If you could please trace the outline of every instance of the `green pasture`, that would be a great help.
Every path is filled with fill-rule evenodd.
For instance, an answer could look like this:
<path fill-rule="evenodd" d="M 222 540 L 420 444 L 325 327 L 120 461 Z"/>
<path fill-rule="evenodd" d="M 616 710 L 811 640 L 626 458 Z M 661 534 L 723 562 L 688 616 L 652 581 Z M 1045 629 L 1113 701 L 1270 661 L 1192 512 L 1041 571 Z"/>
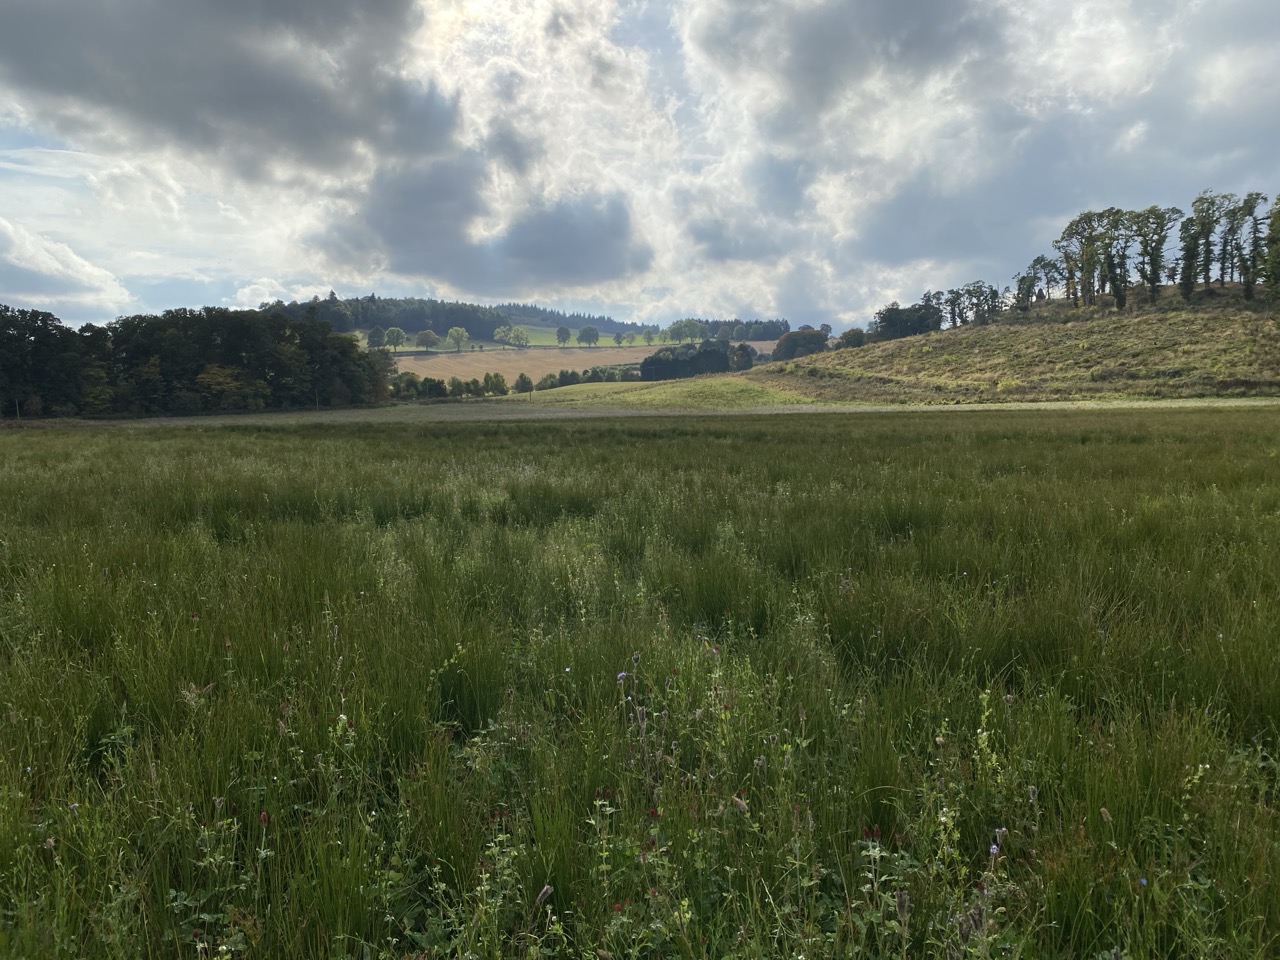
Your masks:
<path fill-rule="evenodd" d="M 0 955 L 7 958 L 834 957 L 1218 958 L 1275 956 L 1280 925 L 1276 739 L 1280 700 L 1280 444 L 1274 409 L 1090 409 L 383 423 L 244 421 L 224 426 L 0 430 Z"/>

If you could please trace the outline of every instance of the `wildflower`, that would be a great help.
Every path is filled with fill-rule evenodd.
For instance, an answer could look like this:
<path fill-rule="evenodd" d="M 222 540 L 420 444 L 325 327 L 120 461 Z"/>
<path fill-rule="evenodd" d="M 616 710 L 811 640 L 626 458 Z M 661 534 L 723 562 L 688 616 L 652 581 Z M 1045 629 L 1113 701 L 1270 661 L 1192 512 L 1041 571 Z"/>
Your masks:
<path fill-rule="evenodd" d="M 1109 823 L 1112 821 L 1112 817 L 1107 808 L 1101 806 L 1100 810 L 1100 814 L 1104 822 Z"/>
<path fill-rule="evenodd" d="M 265 827 L 268 823 L 270 818 L 268 813 L 263 809 L 259 814 L 258 818 L 260 825 Z"/>
<path fill-rule="evenodd" d="M 895 904 L 899 922 L 905 927 L 912 912 L 912 906 L 909 894 L 905 889 L 899 889 L 895 895 Z"/>
<path fill-rule="evenodd" d="M 989 848 L 989 853 L 992 858 L 999 856 L 1000 850 L 999 846 L 993 843 Z"/>
<path fill-rule="evenodd" d="M 652 819 L 658 819 L 660 815 L 658 809 L 655 807 L 651 806 L 648 811 L 648 816 Z"/>
<path fill-rule="evenodd" d="M 619 902 L 615 902 L 612 909 L 616 912 L 620 912 L 622 909 L 622 904 Z"/>
<path fill-rule="evenodd" d="M 1008 834 L 1008 830 L 1002 826 L 995 831 L 996 843 L 1003 844 L 1007 838 Z"/>
<path fill-rule="evenodd" d="M 628 675 L 626 671 L 621 671 L 617 673 L 616 679 L 620 682 L 625 679 Z"/>
<path fill-rule="evenodd" d="M 553 887 L 548 884 L 543 887 L 537 896 L 534 906 L 536 907 L 541 905 L 553 892 Z"/>
<path fill-rule="evenodd" d="M 640 659 L 640 655 L 639 650 L 633 653 L 631 658 L 633 665 L 638 665 Z"/>
<path fill-rule="evenodd" d="M 1148 881 L 1146 877 L 1140 877 L 1139 882 L 1140 886 L 1144 888 L 1148 885 Z"/>
<path fill-rule="evenodd" d="M 749 808 L 747 802 L 741 797 L 735 794 L 731 799 L 735 806 L 743 815 L 747 815 L 749 812 Z"/>

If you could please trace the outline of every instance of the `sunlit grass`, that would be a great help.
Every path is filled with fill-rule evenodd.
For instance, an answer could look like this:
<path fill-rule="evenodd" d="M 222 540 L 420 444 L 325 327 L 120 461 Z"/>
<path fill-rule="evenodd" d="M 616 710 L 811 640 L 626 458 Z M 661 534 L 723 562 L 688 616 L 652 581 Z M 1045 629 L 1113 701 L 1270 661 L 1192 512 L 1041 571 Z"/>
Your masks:
<path fill-rule="evenodd" d="M 489 423 L 404 423 L 198 429 L 10 431 L 0 435 L 0 957 L 601 956 L 786 956 L 1267 957 L 1280 924 L 1275 748 L 1280 672 L 1273 645 L 1280 612 L 1280 487 L 1273 410 L 918 413 Z"/>
<path fill-rule="evenodd" d="M 738 410 L 809 404 L 814 402 L 799 394 L 769 387 L 727 376 L 704 376 L 685 380 L 645 383 L 603 383 L 583 384 L 536 393 L 532 399 L 536 402 L 549 405 L 595 406 L 622 409 L 710 410 Z"/>

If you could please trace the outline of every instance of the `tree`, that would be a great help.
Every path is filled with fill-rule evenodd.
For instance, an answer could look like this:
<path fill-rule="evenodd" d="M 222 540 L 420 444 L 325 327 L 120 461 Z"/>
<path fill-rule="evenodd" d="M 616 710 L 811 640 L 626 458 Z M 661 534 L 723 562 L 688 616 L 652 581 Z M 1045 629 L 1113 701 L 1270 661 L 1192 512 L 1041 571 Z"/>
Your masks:
<path fill-rule="evenodd" d="M 1158 297 L 1160 284 L 1167 271 L 1165 252 L 1172 229 L 1184 216 L 1183 211 L 1175 207 L 1162 208 L 1154 205 L 1132 214 L 1132 224 L 1139 246 L 1137 268 L 1141 282 L 1148 288 L 1148 301 L 1155 302 Z"/>
<path fill-rule="evenodd" d="M 571 337 L 571 331 L 565 326 L 559 326 L 556 332 L 557 343 L 562 347 L 568 344 Z"/>
<path fill-rule="evenodd" d="M 440 344 L 440 337 L 435 331 L 429 329 L 421 331 L 417 334 L 415 342 L 418 347 L 430 350 Z"/>
<path fill-rule="evenodd" d="M 513 327 L 508 342 L 514 347 L 518 349 L 523 349 L 529 347 L 529 337 L 527 332 L 521 327 Z"/>
<path fill-rule="evenodd" d="M 1263 272 L 1267 290 L 1268 299 L 1273 305 L 1280 301 L 1280 199 L 1272 205 L 1269 220 L 1269 227 L 1266 240 Z"/>
<path fill-rule="evenodd" d="M 399 327 L 393 326 L 386 330 L 384 337 L 384 344 L 395 351 L 407 341 L 407 335 L 405 331 Z"/>
<path fill-rule="evenodd" d="M 935 299 L 905 307 L 893 302 L 878 311 L 866 332 L 866 339 L 871 341 L 896 339 L 933 332 L 941 329 L 943 321 L 943 311 Z M 948 294 L 948 304 L 954 301 Z M 960 293 L 963 291 L 951 291 L 951 293 Z"/>
<path fill-rule="evenodd" d="M 465 328 L 455 326 L 450 328 L 446 334 L 445 341 L 454 347 L 456 351 L 460 353 L 469 340 L 469 334 Z"/>
<path fill-rule="evenodd" d="M 655 335 L 653 330 L 649 328 L 646 328 L 643 333 L 643 338 L 646 344 L 647 345 L 651 346 L 654 340 Z"/>
<path fill-rule="evenodd" d="M 1093 306 L 1098 291 L 1101 262 L 1101 215 L 1092 211 L 1084 211 L 1069 222 L 1053 245 L 1062 257 L 1066 277 L 1067 295 L 1076 307 L 1082 303 L 1087 306 Z"/>
<path fill-rule="evenodd" d="M 599 340 L 599 332 L 597 328 L 588 324 L 579 329 L 577 336 L 577 341 L 581 344 L 588 346 L 595 346 Z"/>
<path fill-rule="evenodd" d="M 790 359 L 824 351 L 826 347 L 827 335 L 820 330 L 815 330 L 811 328 L 803 328 L 787 333 L 780 337 L 774 348 L 773 355 L 774 360 Z"/>
<path fill-rule="evenodd" d="M 485 395 L 498 396 L 506 396 L 509 392 L 509 388 L 502 373 L 494 373 L 485 373 L 483 381 L 483 391 Z"/>
<path fill-rule="evenodd" d="M 1103 259 L 1107 280 L 1117 309 L 1124 310 L 1126 306 L 1129 281 L 1129 256 L 1135 237 L 1132 214 L 1113 206 L 1101 214 Z"/>
<path fill-rule="evenodd" d="M 1024 312 L 1029 311 L 1039 289 L 1038 272 L 1033 262 L 1026 272 L 1014 276 L 1015 286 L 1015 305 L 1018 310 Z"/>
<path fill-rule="evenodd" d="M 1190 300 L 1196 286 L 1198 270 L 1201 258 L 1201 247 L 1202 229 L 1198 219 L 1193 217 L 1183 220 L 1180 229 L 1180 245 L 1181 265 L 1179 283 L 1179 291 L 1184 300 Z"/>
<path fill-rule="evenodd" d="M 1203 190 L 1192 203 L 1192 219 L 1196 228 L 1199 256 L 1198 271 L 1206 288 L 1210 287 L 1212 280 L 1211 274 L 1214 261 L 1214 235 L 1228 207 L 1236 201 L 1233 194 L 1216 194 L 1209 190 Z M 1224 237 L 1222 244 L 1228 244 Z"/>
<path fill-rule="evenodd" d="M 752 368 L 758 352 L 746 342 L 740 342 L 733 347 L 729 355 L 730 369 L 734 371 L 744 371 Z"/>
<path fill-rule="evenodd" d="M 369 330 L 367 337 L 367 343 L 370 348 L 380 348 L 386 345 L 386 330 L 377 324 Z"/>
<path fill-rule="evenodd" d="M 498 343 L 503 344 L 504 348 L 509 344 L 514 332 L 512 326 L 508 324 L 500 327 L 493 333 L 493 340 Z"/>
<path fill-rule="evenodd" d="M 625 335 L 624 339 L 627 345 L 629 346 L 633 345 L 636 339 L 636 332 L 633 330 L 628 330 Z"/>
<path fill-rule="evenodd" d="M 1259 192 L 1249 192 L 1241 203 L 1242 222 L 1239 236 L 1236 243 L 1237 257 L 1243 296 L 1245 300 L 1254 300 L 1255 286 L 1264 267 L 1265 243 L 1263 238 L 1261 206 L 1267 202 L 1267 197 Z"/>
<path fill-rule="evenodd" d="M 514 382 L 514 390 L 518 393 L 531 394 L 534 389 L 534 384 L 531 378 L 525 373 L 521 372 Z"/>
<path fill-rule="evenodd" d="M 844 331 L 836 341 L 834 345 L 833 349 L 842 349 L 862 347 L 865 343 L 866 337 L 866 332 L 862 328 L 856 327 L 852 327 L 848 330 Z"/>

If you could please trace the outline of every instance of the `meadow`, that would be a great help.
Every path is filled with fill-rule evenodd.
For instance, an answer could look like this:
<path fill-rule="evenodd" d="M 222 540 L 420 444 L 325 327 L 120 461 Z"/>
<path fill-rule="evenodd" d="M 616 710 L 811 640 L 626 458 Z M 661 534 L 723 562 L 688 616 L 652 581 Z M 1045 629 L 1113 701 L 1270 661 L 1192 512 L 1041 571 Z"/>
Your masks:
<path fill-rule="evenodd" d="M 1085 409 L 397 423 L 270 423 L 132 429 L 68 427 L 0 431 L 0 957 L 234 957 L 1273 957 L 1280 924 L 1277 787 L 1280 470 L 1274 409 Z"/>

